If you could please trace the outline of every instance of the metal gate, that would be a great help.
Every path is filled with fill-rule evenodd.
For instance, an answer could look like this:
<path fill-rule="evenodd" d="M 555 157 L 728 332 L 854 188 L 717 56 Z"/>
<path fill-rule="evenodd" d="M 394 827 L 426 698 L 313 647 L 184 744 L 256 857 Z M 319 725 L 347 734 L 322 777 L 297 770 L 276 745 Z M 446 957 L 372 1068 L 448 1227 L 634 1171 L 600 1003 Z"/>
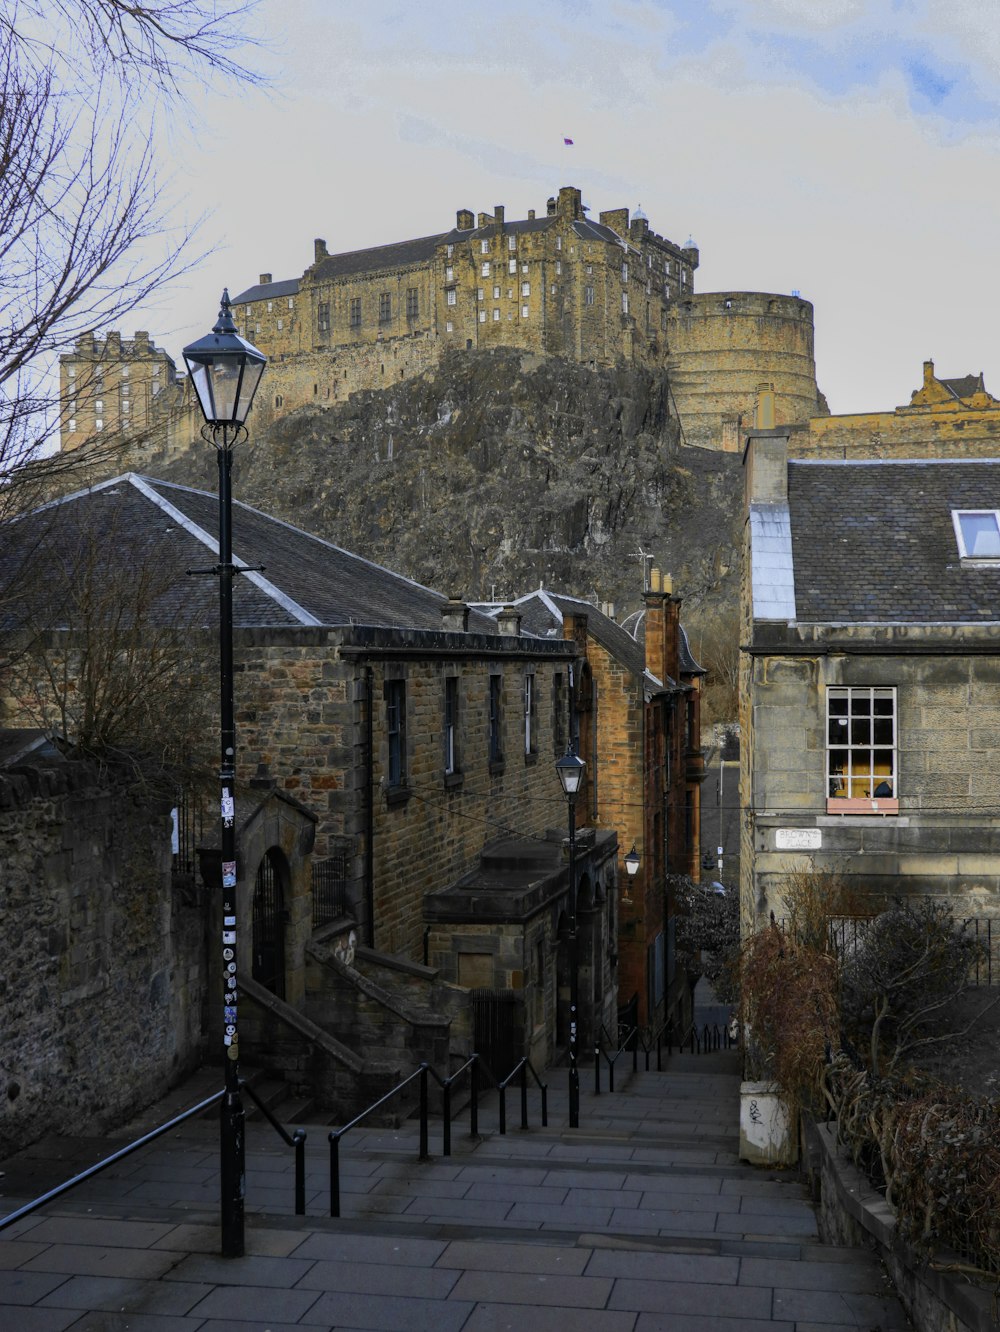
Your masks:
<path fill-rule="evenodd" d="M 252 977 L 281 999 L 285 997 L 284 950 L 285 917 L 282 886 L 277 867 L 268 852 L 257 870 L 253 901 L 252 944 Z"/>
<path fill-rule="evenodd" d="M 518 993 L 513 990 L 484 989 L 472 989 L 470 996 L 473 1008 L 474 1026 L 474 1049 L 484 1060 L 495 1077 L 500 1080 L 506 1078 L 521 1057 L 521 1040 L 520 1003 Z"/>

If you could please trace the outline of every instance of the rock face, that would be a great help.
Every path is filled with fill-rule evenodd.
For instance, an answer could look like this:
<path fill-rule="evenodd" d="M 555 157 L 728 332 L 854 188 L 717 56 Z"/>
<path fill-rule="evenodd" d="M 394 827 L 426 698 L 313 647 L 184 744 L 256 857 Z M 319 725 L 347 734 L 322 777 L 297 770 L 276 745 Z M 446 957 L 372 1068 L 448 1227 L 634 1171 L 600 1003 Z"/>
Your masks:
<path fill-rule="evenodd" d="M 613 604 L 620 617 L 641 605 L 643 550 L 675 578 L 675 589 L 689 604 L 735 602 L 741 475 L 740 456 L 682 446 L 665 374 L 636 367 L 596 370 L 560 359 L 500 349 L 452 354 L 432 373 L 382 390 L 357 393 L 344 405 L 301 409 L 282 418 L 238 453 L 234 479 L 235 496 L 437 589 L 470 600 L 511 597 L 541 584 Z M 173 478 L 213 486 L 210 457 L 188 455 L 163 469 Z"/>

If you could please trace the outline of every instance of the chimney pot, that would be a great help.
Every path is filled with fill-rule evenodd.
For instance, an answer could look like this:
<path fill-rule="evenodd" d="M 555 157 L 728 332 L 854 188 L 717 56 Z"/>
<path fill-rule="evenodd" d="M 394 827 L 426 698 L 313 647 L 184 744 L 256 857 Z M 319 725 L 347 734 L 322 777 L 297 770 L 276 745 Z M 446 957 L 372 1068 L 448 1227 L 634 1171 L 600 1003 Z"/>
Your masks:
<path fill-rule="evenodd" d="M 269 285 L 272 281 L 272 273 L 260 273 L 260 285 Z"/>
<path fill-rule="evenodd" d="M 513 606 L 506 605 L 496 615 L 497 626 L 500 634 L 506 636 L 519 636 L 522 617 L 521 613 Z"/>

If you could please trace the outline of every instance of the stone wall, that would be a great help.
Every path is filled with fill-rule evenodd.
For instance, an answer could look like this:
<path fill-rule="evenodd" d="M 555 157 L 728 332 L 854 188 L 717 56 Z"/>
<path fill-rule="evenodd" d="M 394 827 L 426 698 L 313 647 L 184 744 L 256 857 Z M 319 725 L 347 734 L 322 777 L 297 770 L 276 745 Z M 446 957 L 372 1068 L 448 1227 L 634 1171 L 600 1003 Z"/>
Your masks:
<path fill-rule="evenodd" d="M 202 909 L 172 883 L 169 812 L 82 764 L 62 763 L 51 768 L 23 768 L 0 775 L 0 844 L 3 848 L 0 881 L 0 936 L 5 941 L 0 1001 L 4 1042 L 0 1055 L 0 1153 L 8 1153 L 48 1132 L 99 1134 L 157 1098 L 195 1066 L 201 1050 L 205 1003 L 206 934 Z"/>

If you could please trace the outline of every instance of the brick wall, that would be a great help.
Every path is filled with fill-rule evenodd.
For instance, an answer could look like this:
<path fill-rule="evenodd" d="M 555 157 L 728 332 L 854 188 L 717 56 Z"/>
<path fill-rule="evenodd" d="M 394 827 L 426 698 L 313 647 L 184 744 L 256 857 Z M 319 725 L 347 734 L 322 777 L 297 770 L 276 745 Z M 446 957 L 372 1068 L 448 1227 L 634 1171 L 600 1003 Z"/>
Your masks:
<path fill-rule="evenodd" d="M 46 1133 L 99 1134 L 159 1097 L 194 1065 L 199 1057 L 205 1000 L 204 914 L 171 885 L 169 814 L 81 764 L 61 764 L 51 769 L 24 768 L 0 777 L 0 844 L 3 848 L 0 929 L 4 942 L 0 1010 L 5 1038 L 0 1059 L 0 1152 L 8 1153 Z"/>

